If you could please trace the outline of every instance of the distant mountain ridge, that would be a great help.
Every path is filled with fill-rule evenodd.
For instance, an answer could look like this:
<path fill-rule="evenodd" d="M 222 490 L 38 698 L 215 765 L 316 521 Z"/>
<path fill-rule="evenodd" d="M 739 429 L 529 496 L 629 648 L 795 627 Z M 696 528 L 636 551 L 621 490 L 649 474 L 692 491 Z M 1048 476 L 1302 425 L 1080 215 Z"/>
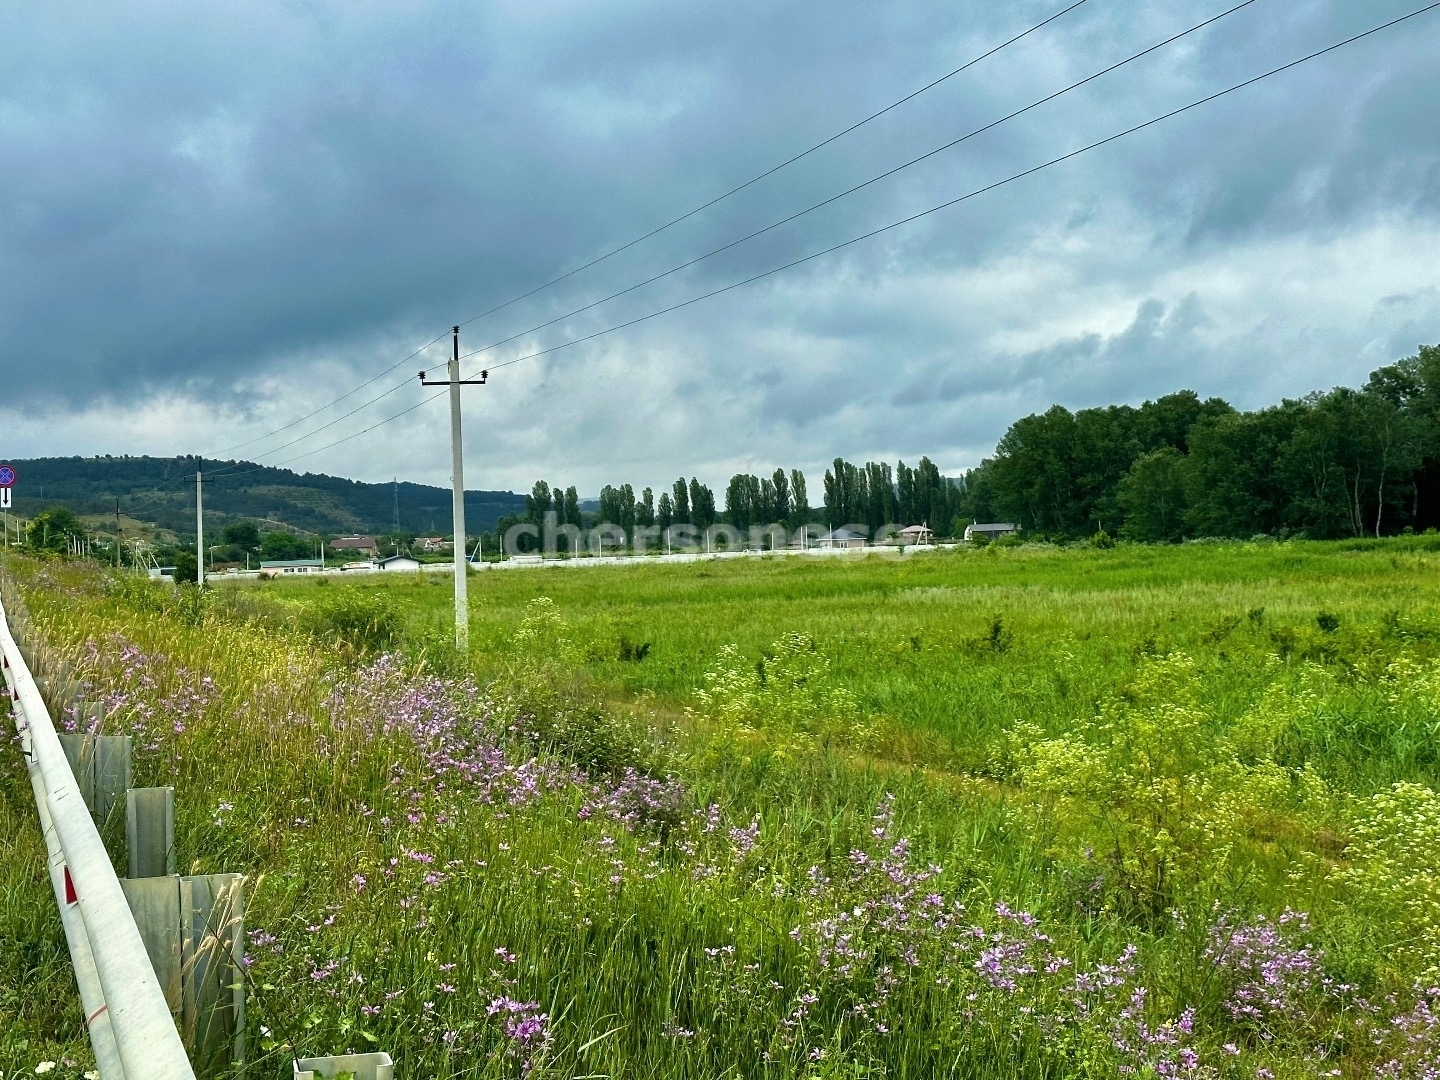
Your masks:
<path fill-rule="evenodd" d="M 236 519 L 247 519 L 319 534 L 395 532 L 395 508 L 398 495 L 400 530 L 417 534 L 451 532 L 451 490 L 414 483 L 366 483 L 320 473 L 300 473 L 243 461 L 204 461 L 207 533 L 213 516 L 217 527 Z M 179 534 L 195 535 L 194 457 L 106 456 L 100 457 L 54 457 L 10 460 L 18 473 L 12 512 L 29 517 L 47 506 L 61 504 L 82 515 L 113 515 L 117 498 L 124 515 Z M 524 512 L 525 496 L 508 491 L 466 491 L 467 532 L 491 531 L 502 514 Z"/>

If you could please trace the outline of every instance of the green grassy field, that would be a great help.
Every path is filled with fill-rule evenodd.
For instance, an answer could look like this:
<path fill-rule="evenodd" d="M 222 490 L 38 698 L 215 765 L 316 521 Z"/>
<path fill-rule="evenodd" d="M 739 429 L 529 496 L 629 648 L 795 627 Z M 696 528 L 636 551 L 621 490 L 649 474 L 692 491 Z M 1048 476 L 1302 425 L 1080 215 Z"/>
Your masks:
<path fill-rule="evenodd" d="M 473 655 L 464 666 L 447 650 L 451 594 L 445 578 L 226 585 L 204 601 L 75 566 L 11 560 L 39 626 L 112 705 L 111 726 L 137 733 L 136 783 L 175 783 L 182 865 L 250 873 L 252 1076 L 287 1076 L 289 1055 L 382 1047 L 406 1076 L 1431 1076 L 1440 1063 L 1440 795 L 1440 541 L 1428 536 L 1375 542 L 992 548 L 888 558 L 775 558 L 670 566 L 488 572 L 471 576 Z M 78 1076 L 87 1059 L 22 768 L 10 759 L 0 780 L 0 1067 L 8 1076 L 49 1059 Z"/>
<path fill-rule="evenodd" d="M 595 569 L 561 568 L 473 574 L 470 589 L 476 671 L 493 677 L 532 599 L 548 596 L 582 648 L 586 673 L 617 700 L 644 694 L 671 710 L 683 709 L 724 646 L 733 644 L 756 660 L 784 633 L 804 633 L 830 662 L 831 676 L 855 694 L 865 712 L 938 738 L 962 765 L 975 766 L 994 737 L 1019 718 L 1061 731 L 1131 677 L 1144 657 L 1182 649 L 1204 666 L 1206 702 L 1225 720 L 1244 710 L 1269 677 L 1251 661 L 1278 651 L 1353 650 L 1399 626 L 1440 629 L 1440 545 L 1425 538 L 1409 543 L 1128 546 L 1107 551 L 1026 546 L 889 558 L 766 558 L 743 562 Z M 356 592 L 378 592 L 404 612 L 410 636 L 442 643 L 449 638 L 452 610 L 450 582 L 441 575 L 409 581 L 361 583 Z M 325 596 L 313 582 L 285 582 L 265 591 L 285 603 L 307 605 Z M 641 662 L 621 660 L 622 642 L 651 646 Z M 1334 634 L 1320 634 L 1315 617 L 1324 610 L 1341 620 Z M 1387 779 L 1393 760 L 1376 774 Z"/>

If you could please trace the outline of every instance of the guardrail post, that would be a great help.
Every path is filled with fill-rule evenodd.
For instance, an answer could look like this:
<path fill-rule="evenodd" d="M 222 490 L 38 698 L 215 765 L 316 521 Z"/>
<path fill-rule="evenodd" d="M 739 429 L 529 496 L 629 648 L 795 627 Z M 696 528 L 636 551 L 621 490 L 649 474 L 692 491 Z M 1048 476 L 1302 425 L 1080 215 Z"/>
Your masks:
<path fill-rule="evenodd" d="M 226 1061 L 243 1062 L 245 1053 L 243 959 L 244 945 L 242 875 L 216 874 L 180 878 L 182 973 L 182 1036 L 191 1050 L 192 1060 L 202 1069 L 222 1066 Z"/>
<path fill-rule="evenodd" d="M 133 741 L 130 735 L 100 736 L 84 733 L 65 733 L 58 736 L 87 807 L 98 822 L 106 822 L 112 811 L 124 798 L 130 784 Z"/>
<path fill-rule="evenodd" d="M 172 1017 L 179 1017 L 182 1006 L 181 979 L 182 963 L 179 928 L 181 923 L 179 878 L 174 875 L 136 879 L 121 879 L 120 883 L 146 951 Z"/>
<path fill-rule="evenodd" d="M 150 788 L 130 788 L 127 793 L 126 835 L 130 879 L 162 877 L 175 874 L 174 827 L 174 787 L 154 787 Z"/>
<path fill-rule="evenodd" d="M 353 1075 L 356 1080 L 393 1080 L 392 1061 L 387 1053 L 366 1053 L 314 1058 L 299 1059 L 294 1062 L 294 1080 L 326 1080 L 339 1076 Z"/>
<path fill-rule="evenodd" d="M 127 878 L 121 884 L 170 1009 L 197 1072 L 222 1071 L 229 1064 L 243 1062 L 245 1053 L 243 976 L 241 966 L 244 945 L 242 876 L 237 874 Z"/>
<path fill-rule="evenodd" d="M 58 737 L 63 750 L 86 806 L 93 815 L 95 804 L 95 741 L 93 736 L 87 734 L 67 733 L 60 733 Z"/>
<path fill-rule="evenodd" d="M 133 739 L 129 734 L 108 736 L 97 736 L 95 740 L 95 783 L 93 812 L 97 822 L 107 822 L 115 808 L 123 804 L 130 786 Z"/>

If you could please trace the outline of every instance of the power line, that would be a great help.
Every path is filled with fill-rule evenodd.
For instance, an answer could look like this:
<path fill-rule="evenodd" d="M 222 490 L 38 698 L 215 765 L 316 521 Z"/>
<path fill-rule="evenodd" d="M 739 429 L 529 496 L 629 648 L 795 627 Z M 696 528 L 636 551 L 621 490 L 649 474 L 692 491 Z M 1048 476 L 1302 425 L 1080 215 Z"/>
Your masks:
<path fill-rule="evenodd" d="M 1256 2 L 1256 0 L 1242 0 L 1238 4 L 1162 41 L 1144 49 L 948 142 L 833 195 L 700 255 L 611 294 L 464 355 L 468 358 L 509 343 L 638 290 L 783 226 L 961 144 L 1182 39 Z"/>
<path fill-rule="evenodd" d="M 489 366 L 493 370 L 541 356 L 624 329 L 769 277 L 882 234 L 1016 181 L 1153 126 L 1404 22 L 1440 7 L 1440 0 L 1431 4 L 1241 82 L 1102 139 L 932 207 L 829 247 L 684 301 L 579 338 Z"/>
<path fill-rule="evenodd" d="M 462 326 L 493 314 L 599 264 L 681 223 L 827 146 L 1030 35 L 1084 4 L 1087 0 L 1077 1 L 956 68 L 840 131 L 656 228 L 528 291 L 461 322 Z"/>
<path fill-rule="evenodd" d="M 1256 2 L 1251 0 L 1241 2 L 1186 29 L 1028 104 L 925 153 L 772 223 L 602 298 L 465 354 L 465 358 L 476 356 L 568 319 L 661 280 L 798 219 L 980 135 L 1178 41 Z M 408 378 L 315 429 L 265 452 L 259 457 L 268 457 L 299 444 L 353 416 L 409 384 Z"/>
<path fill-rule="evenodd" d="M 403 365 L 413 360 L 445 338 L 447 334 L 442 334 L 365 382 L 358 385 L 339 397 L 285 425 L 267 433 L 238 444 L 223 448 L 208 455 L 214 457 L 250 445 L 290 429 L 333 406 L 382 378 Z"/>
<path fill-rule="evenodd" d="M 581 265 L 464 321 L 459 325 L 467 325 L 512 306 L 603 262 L 693 217 L 842 138 L 1021 40 L 1085 4 L 1089 0 L 1075 0 L 1069 5 L 948 72 L 836 133 L 671 220 Z M 251 445 L 283 432 L 324 411 L 419 356 L 447 336 L 443 333 L 415 352 L 334 400 L 275 430 L 249 440 L 212 452 L 212 458 Z M 396 387 L 372 401 L 388 396 Z"/>
<path fill-rule="evenodd" d="M 505 367 L 601 337 L 748 285 L 862 242 L 1042 171 L 1171 119 L 1439 8 L 1440 0 L 1427 5 L 1318 50 L 1069 152 L 942 203 L 818 251 L 687 300 L 567 342 L 489 366 L 489 371 Z M 385 425 L 440 397 L 443 393 L 424 399 L 366 428 L 321 447 L 289 459 L 283 464 L 333 448 Z"/>

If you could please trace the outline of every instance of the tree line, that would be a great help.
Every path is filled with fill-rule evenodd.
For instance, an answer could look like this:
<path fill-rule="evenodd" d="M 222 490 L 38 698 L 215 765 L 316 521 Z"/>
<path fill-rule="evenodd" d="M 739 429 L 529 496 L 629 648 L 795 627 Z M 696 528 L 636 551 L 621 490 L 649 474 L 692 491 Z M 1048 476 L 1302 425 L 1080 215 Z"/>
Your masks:
<path fill-rule="evenodd" d="M 679 478 L 656 499 L 653 487 L 644 487 L 637 496 L 632 484 L 604 485 L 595 510 L 582 510 L 576 489 L 537 481 L 526 497 L 525 513 L 504 516 L 490 541 L 493 551 L 499 549 L 499 539 L 512 525 L 527 524 L 543 530 L 548 514 L 554 527 L 572 525 L 585 529 L 602 524 L 616 525 L 630 538 L 637 527 L 666 530 L 673 526 L 690 526 L 701 533 L 717 524 L 730 525 L 745 535 L 753 527 L 779 526 L 792 533 L 806 526 L 859 528 L 871 534 L 886 525 L 928 524 L 939 537 L 950 536 L 968 521 L 957 516 L 964 509 L 963 484 L 942 476 L 930 458 L 921 458 L 918 466 L 869 462 L 860 467 L 837 457 L 825 474 L 823 507 L 811 507 L 806 476 L 800 469 L 777 468 L 768 476 L 736 473 L 725 487 L 723 508 L 718 508 L 715 492 L 696 478 Z"/>
<path fill-rule="evenodd" d="M 981 519 L 1014 520 L 1029 534 L 1069 540 L 1102 531 L 1140 541 L 1172 541 L 1205 536 L 1302 535 L 1315 538 L 1375 536 L 1440 526 L 1440 346 L 1424 346 L 1415 355 L 1374 371 L 1361 388 L 1338 387 L 1249 412 L 1238 410 L 1223 400 L 1181 391 L 1135 407 L 1117 406 L 1071 411 L 1059 406 L 1014 422 L 990 457 L 964 476 L 964 511 Z"/>
<path fill-rule="evenodd" d="M 605 485 L 596 509 L 581 511 L 576 489 L 536 482 L 523 512 L 502 518 L 496 537 L 515 522 L 543 526 L 547 511 L 562 525 L 614 524 L 630 535 L 635 527 L 729 524 L 744 533 L 754 526 L 852 526 L 873 535 L 884 526 L 928 525 L 939 538 L 959 536 L 971 521 L 1010 521 L 1029 536 L 1068 541 L 1103 533 L 1140 541 L 1169 542 L 1204 536 L 1302 535 L 1315 538 L 1374 535 L 1440 527 L 1440 346 L 1423 346 L 1417 354 L 1376 370 L 1361 388 L 1338 387 L 1249 412 L 1185 389 L 1141 404 L 1071 410 L 1059 405 L 1013 422 L 992 455 L 960 477 L 946 477 L 927 456 L 914 465 L 868 461 L 861 466 L 837 457 L 824 475 L 822 506 L 811 507 L 804 472 L 777 468 L 769 476 L 732 475 L 718 510 L 714 491 L 694 478 L 679 478 L 656 498 L 654 489 Z"/>

